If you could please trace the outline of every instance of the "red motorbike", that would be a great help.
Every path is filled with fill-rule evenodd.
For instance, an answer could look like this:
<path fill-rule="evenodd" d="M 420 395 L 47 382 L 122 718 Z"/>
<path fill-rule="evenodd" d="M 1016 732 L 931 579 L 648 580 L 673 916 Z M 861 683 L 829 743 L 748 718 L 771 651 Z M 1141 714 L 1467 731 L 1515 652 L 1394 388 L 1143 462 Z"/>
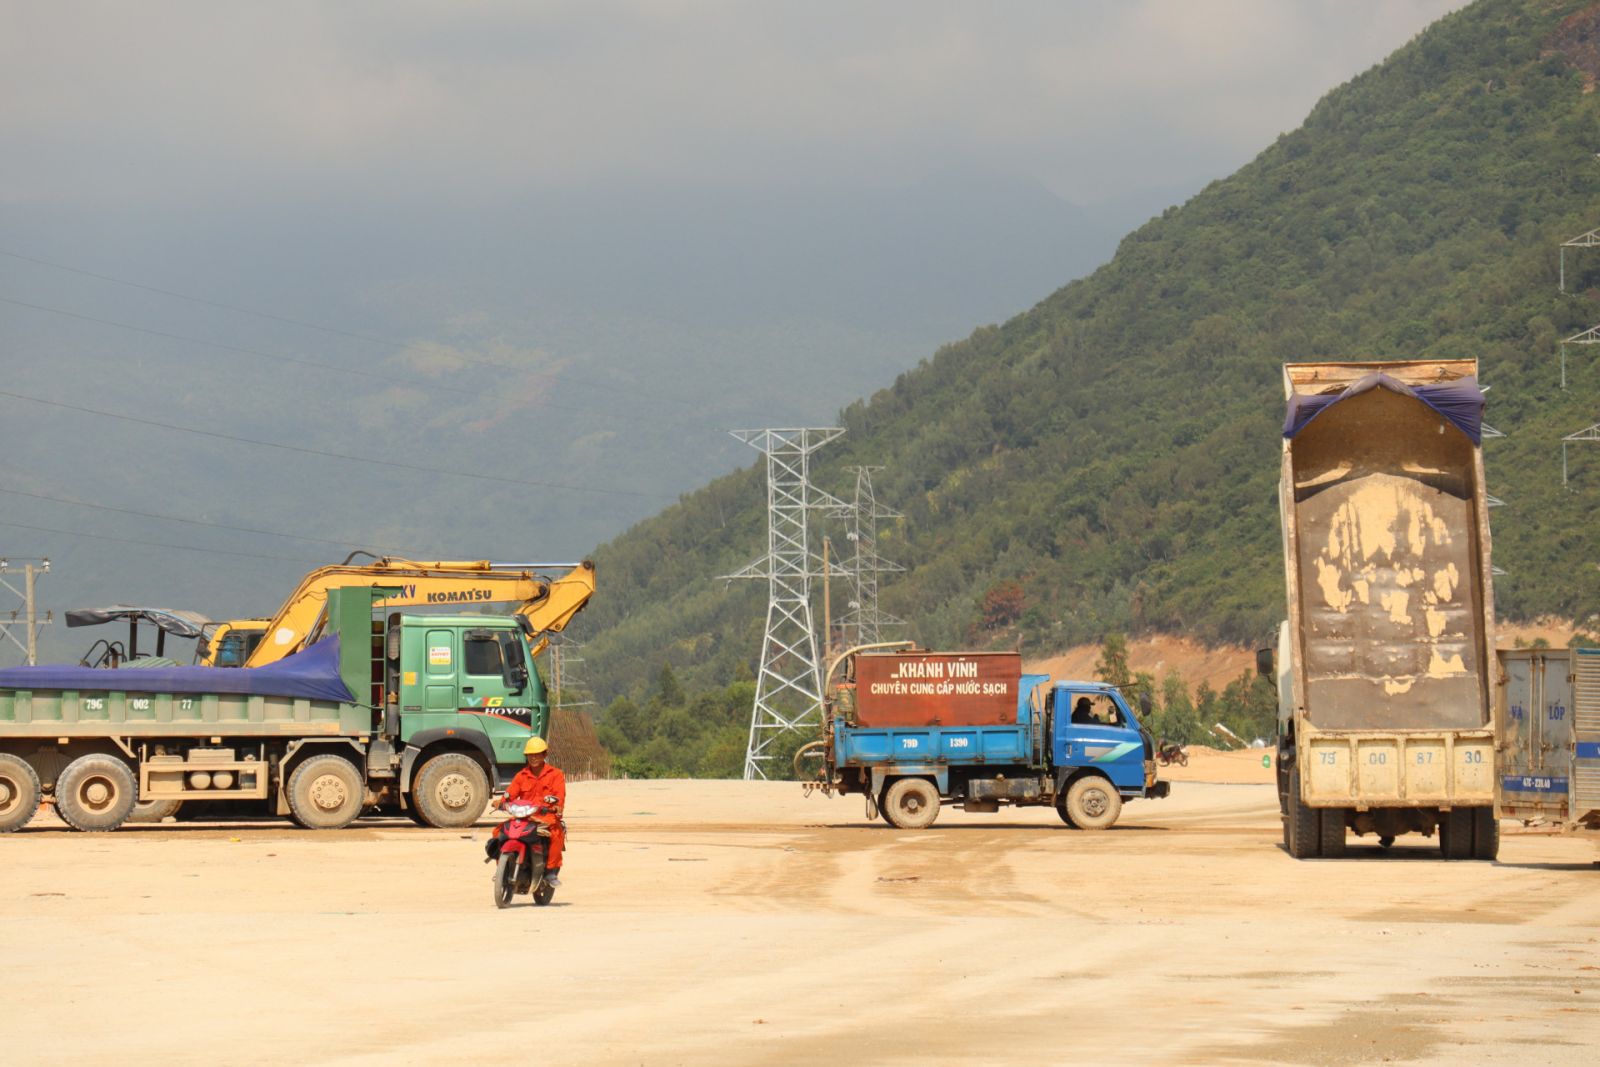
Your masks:
<path fill-rule="evenodd" d="M 531 894 L 535 904 L 542 906 L 550 902 L 556 889 L 545 878 L 551 830 L 548 825 L 536 819 L 536 815 L 558 814 L 557 798 L 549 795 L 541 806 L 522 800 L 506 803 L 505 810 L 511 817 L 495 830 L 486 847 L 487 861 L 497 863 L 493 878 L 493 894 L 497 908 L 506 908 L 516 894 Z"/>

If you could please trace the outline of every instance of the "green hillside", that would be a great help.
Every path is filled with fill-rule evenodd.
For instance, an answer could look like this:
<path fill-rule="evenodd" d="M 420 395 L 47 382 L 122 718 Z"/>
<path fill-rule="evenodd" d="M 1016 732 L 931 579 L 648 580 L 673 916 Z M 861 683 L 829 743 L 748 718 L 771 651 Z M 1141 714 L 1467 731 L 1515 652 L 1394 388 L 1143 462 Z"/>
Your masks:
<path fill-rule="evenodd" d="M 1600 496 L 1600 446 L 1576 446 L 1571 487 L 1561 489 L 1560 438 L 1600 419 L 1600 349 L 1569 349 L 1569 389 L 1559 390 L 1557 340 L 1600 321 L 1600 249 L 1568 257 L 1568 295 L 1557 291 L 1557 245 L 1600 224 L 1600 97 L 1591 91 L 1600 68 L 1600 4 L 1485 0 L 1439 22 L 1385 62 L 1325 96 L 1304 122 L 1239 171 L 1125 238 L 1113 262 L 1000 326 L 978 329 L 840 415 L 848 435 L 816 457 L 817 483 L 847 496 L 846 464 L 879 463 L 878 499 L 906 516 L 884 528 L 879 551 L 909 568 L 883 582 L 882 608 L 913 621 L 910 635 L 930 645 L 1023 644 L 1037 655 L 1116 631 L 1166 630 L 1214 641 L 1259 642 L 1284 610 L 1275 491 L 1282 410 L 1280 363 L 1329 357 L 1476 357 L 1489 392 L 1488 423 L 1508 435 L 1485 443 L 1490 489 L 1508 504 L 1494 513 L 1498 609 L 1509 618 L 1600 610 L 1599 538 L 1590 517 Z M 717 481 L 599 550 L 603 591 L 582 621 L 589 675 L 603 701 L 625 692 L 642 698 L 668 661 L 687 688 L 727 685 L 757 658 L 765 588 L 713 582 L 765 548 L 763 471 L 754 467 Z"/>

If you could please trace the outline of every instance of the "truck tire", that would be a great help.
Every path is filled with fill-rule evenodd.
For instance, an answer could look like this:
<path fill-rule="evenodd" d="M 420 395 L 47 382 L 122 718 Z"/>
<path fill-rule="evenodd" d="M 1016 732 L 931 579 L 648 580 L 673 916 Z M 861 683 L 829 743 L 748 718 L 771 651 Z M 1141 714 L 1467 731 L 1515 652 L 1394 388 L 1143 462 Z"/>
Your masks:
<path fill-rule="evenodd" d="M 93 754 L 80 757 L 66 767 L 57 781 L 55 791 L 57 812 L 69 826 L 84 832 L 105 832 L 117 829 L 130 815 L 137 801 L 137 783 L 131 770 L 122 760 L 108 755 Z"/>
<path fill-rule="evenodd" d="M 295 821 L 305 828 L 315 830 L 342 829 L 359 817 L 364 801 L 364 788 L 359 771 L 347 760 L 337 755 L 325 754 L 311 757 L 297 766 L 290 776 L 288 784 L 288 803 Z"/>
<path fill-rule="evenodd" d="M 11 754 L 0 753 L 0 833 L 8 833 L 20 829 L 30 821 L 39 808 L 41 788 L 37 774 L 27 762 Z"/>
<path fill-rule="evenodd" d="M 179 800 L 145 800 L 141 799 L 135 805 L 127 820 L 131 823 L 148 824 L 157 824 L 170 816 L 176 816 L 183 802 Z"/>
<path fill-rule="evenodd" d="M 1302 860 L 1320 856 L 1320 820 L 1318 811 L 1303 804 L 1301 800 L 1299 772 L 1297 768 L 1290 772 L 1288 795 L 1286 799 L 1285 830 L 1288 850 L 1293 859 Z"/>
<path fill-rule="evenodd" d="M 428 760 L 417 774 L 412 787 L 412 809 L 424 824 L 437 828 L 463 828 L 473 825 L 483 814 L 491 797 L 488 777 L 477 762 L 465 754 L 453 752 L 439 755 Z"/>
<path fill-rule="evenodd" d="M 1345 810 L 1338 808 L 1317 809 L 1320 817 L 1319 835 L 1320 845 L 1320 855 L 1325 858 L 1341 858 L 1345 856 L 1346 837 Z"/>
<path fill-rule="evenodd" d="M 1082 830 L 1091 831 L 1108 829 L 1118 820 L 1122 806 L 1122 800 L 1116 788 L 1105 778 L 1092 774 L 1076 779 L 1067 790 L 1064 815 L 1070 817 L 1071 824 Z"/>
<path fill-rule="evenodd" d="M 1441 814 L 1438 831 L 1441 851 L 1446 860 L 1465 860 L 1473 857 L 1473 808 L 1457 808 Z"/>
<path fill-rule="evenodd" d="M 1484 861 L 1493 861 L 1497 859 L 1499 843 L 1499 821 L 1492 806 L 1473 809 L 1473 838 L 1472 859 Z"/>
<path fill-rule="evenodd" d="M 1080 829 L 1067 808 L 1067 793 L 1061 793 L 1056 797 L 1055 810 L 1062 822 L 1071 829 Z"/>
<path fill-rule="evenodd" d="M 933 783 L 923 778 L 902 778 L 890 785 L 884 794 L 883 813 L 892 826 L 904 829 L 921 829 L 932 825 L 938 815 L 940 803 L 939 795 Z"/>

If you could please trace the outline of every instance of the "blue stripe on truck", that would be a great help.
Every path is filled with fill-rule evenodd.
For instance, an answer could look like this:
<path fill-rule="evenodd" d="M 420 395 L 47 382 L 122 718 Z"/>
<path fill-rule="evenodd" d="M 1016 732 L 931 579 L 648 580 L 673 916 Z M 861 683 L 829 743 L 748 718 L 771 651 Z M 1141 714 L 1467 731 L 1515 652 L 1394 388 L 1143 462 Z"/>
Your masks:
<path fill-rule="evenodd" d="M 1600 742 L 1579 742 L 1576 746 L 1576 756 L 1580 759 L 1600 759 Z"/>

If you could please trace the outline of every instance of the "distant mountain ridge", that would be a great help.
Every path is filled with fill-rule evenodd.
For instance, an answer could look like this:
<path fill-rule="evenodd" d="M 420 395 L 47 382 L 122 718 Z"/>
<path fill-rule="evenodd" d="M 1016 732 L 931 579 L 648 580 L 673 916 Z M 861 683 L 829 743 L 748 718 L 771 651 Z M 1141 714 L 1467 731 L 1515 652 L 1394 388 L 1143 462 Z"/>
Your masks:
<path fill-rule="evenodd" d="M 845 465 L 881 464 L 877 498 L 905 515 L 881 529 L 880 551 L 909 569 L 882 582 L 882 607 L 912 622 L 908 635 L 930 645 L 1010 645 L 1020 641 L 1036 658 L 1116 631 L 1170 633 L 1254 647 L 1282 614 L 1282 564 L 1276 509 L 1282 362 L 1322 358 L 1473 356 L 1491 389 L 1487 420 L 1508 435 L 1485 445 L 1491 491 L 1508 502 L 1495 512 L 1496 604 L 1508 618 L 1586 613 L 1600 595 L 1600 539 L 1589 516 L 1600 492 L 1600 455 L 1575 457 L 1572 485 L 1561 486 L 1560 438 L 1593 422 L 1600 400 L 1600 365 L 1575 349 L 1569 356 L 1569 389 L 1558 388 L 1557 341 L 1600 320 L 1600 255 L 1568 257 L 1568 295 L 1557 292 L 1556 246 L 1600 222 L 1600 99 L 1590 92 L 1600 4 L 1541 0 L 1483 0 L 1434 24 L 1383 63 L 1327 94 L 1306 119 L 1242 169 L 1125 237 L 1112 262 L 997 327 L 982 327 L 840 414 L 848 435 L 814 459 L 819 485 L 846 496 Z M 690 684 L 723 684 L 757 658 L 765 590 L 712 582 L 760 553 L 765 542 L 762 473 L 754 467 L 716 481 L 598 550 L 603 592 L 583 619 L 588 665 L 601 698 L 641 690 L 666 661 Z"/>

